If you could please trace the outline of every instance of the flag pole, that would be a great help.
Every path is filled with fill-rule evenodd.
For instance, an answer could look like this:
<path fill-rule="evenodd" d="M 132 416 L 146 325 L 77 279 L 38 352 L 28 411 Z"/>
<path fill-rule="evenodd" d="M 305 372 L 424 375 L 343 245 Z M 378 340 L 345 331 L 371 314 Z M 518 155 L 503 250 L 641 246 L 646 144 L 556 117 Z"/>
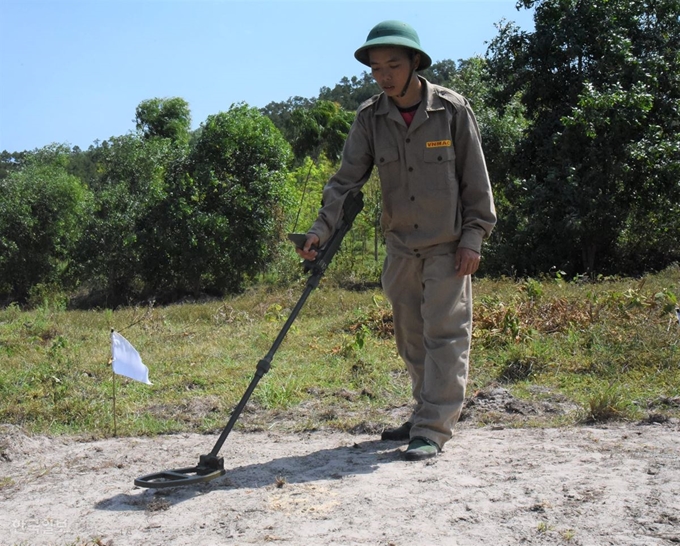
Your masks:
<path fill-rule="evenodd" d="M 113 413 L 114 433 L 114 437 L 117 437 L 117 425 L 116 402 L 116 375 L 117 374 L 113 373 Z"/>
<path fill-rule="evenodd" d="M 114 370 L 113 372 L 113 351 L 109 363 L 111 367 L 113 380 L 113 423 L 114 427 L 113 436 L 116 437 L 117 435 L 117 426 L 116 403 L 116 375 Z M 113 334 L 114 330 L 112 327 L 111 332 L 111 339 L 113 339 Z"/>

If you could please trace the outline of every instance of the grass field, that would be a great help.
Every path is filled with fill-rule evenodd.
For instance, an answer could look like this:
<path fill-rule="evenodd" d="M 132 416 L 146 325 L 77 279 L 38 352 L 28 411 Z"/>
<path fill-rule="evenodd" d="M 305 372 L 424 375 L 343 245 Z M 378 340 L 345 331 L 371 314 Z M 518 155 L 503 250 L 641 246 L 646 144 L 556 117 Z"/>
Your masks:
<path fill-rule="evenodd" d="M 152 387 L 117 376 L 117 435 L 145 435 L 185 431 L 212 432 L 223 427 L 254 373 L 257 362 L 266 354 L 303 289 L 304 280 L 285 289 L 260 285 L 240 295 L 217 301 L 90 311 L 67 310 L 47 304 L 29 311 L 13 306 L 0 310 L 0 420 L 37 433 L 107 436 L 113 433 L 113 377 L 110 364 L 110 328 L 118 330 L 137 348 L 150 371 Z M 676 266 L 641 279 L 565 280 L 558 278 L 513 280 L 474 279 L 475 317 L 469 393 L 500 384 L 519 399 L 532 400 L 557 396 L 575 403 L 579 411 L 534 423 L 538 425 L 557 425 L 582 421 L 633 420 L 648 419 L 660 421 L 680 414 L 680 326 L 675 314 L 680 283 L 680 268 Z M 330 426 L 342 429 L 378 428 L 390 422 L 390 410 L 410 403 L 410 384 L 392 341 L 391 308 L 378 287 L 352 291 L 325 278 L 307 303 L 275 357 L 271 372 L 261 380 L 238 426 L 266 427 L 273 423 L 300 431 Z"/>

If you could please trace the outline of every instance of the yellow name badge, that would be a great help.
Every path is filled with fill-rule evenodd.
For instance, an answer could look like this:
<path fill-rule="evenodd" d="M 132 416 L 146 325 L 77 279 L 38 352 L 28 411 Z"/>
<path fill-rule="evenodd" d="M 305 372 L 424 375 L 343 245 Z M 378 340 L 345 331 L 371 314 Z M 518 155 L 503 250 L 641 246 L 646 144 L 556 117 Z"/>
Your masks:
<path fill-rule="evenodd" d="M 428 148 L 449 147 L 453 144 L 451 140 L 441 140 L 439 141 L 432 141 L 426 142 L 426 147 Z"/>

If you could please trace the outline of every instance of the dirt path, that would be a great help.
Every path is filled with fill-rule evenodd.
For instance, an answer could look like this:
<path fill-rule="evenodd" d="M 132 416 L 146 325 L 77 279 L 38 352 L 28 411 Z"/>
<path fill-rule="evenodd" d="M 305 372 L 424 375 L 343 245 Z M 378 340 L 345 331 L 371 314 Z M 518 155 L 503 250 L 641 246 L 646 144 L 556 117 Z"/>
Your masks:
<path fill-rule="evenodd" d="M 222 450 L 228 472 L 223 478 L 192 487 L 150 490 L 134 487 L 133 478 L 156 471 L 197 464 L 199 454 L 209 452 L 217 437 L 190 434 L 152 438 L 109 439 L 89 442 L 26 436 L 14 426 L 0 426 L 0 543 L 4 545 L 208 545 L 221 544 L 396 545 L 424 544 L 431 545 L 660 545 L 680 543 L 680 425 L 675 420 L 662 425 L 613 425 L 605 428 L 521 429 L 463 428 L 440 456 L 427 462 L 411 463 L 400 460 L 400 444 L 376 441 L 375 436 L 322 432 L 294 435 L 275 432 L 232 433 Z"/>

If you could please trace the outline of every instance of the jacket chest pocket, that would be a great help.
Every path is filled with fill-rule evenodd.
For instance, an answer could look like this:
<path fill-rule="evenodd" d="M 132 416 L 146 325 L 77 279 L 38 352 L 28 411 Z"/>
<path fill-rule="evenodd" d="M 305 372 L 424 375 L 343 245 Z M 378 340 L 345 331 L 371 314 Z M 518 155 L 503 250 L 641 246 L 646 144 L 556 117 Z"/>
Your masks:
<path fill-rule="evenodd" d="M 456 179 L 455 170 L 455 150 L 451 145 L 446 147 L 426 148 L 423 155 L 423 173 L 426 185 L 431 188 L 436 189 L 442 189 L 451 188 Z"/>
<path fill-rule="evenodd" d="M 385 192 L 387 187 L 399 180 L 400 161 L 399 160 L 399 150 L 395 147 L 379 149 L 374 158 L 374 162 L 378 169 L 383 192 Z"/>
<path fill-rule="evenodd" d="M 380 169 L 384 167 L 394 166 L 393 163 L 398 161 L 399 157 L 399 153 L 396 147 L 380 149 L 376 155 L 374 161 L 376 166 Z"/>

